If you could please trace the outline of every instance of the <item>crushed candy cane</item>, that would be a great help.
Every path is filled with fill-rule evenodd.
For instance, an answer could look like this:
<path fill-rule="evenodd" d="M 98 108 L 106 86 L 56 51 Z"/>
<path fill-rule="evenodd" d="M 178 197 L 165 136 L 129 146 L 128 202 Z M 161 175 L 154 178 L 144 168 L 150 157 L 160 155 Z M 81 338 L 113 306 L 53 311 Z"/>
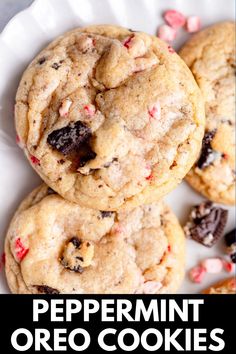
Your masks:
<path fill-rule="evenodd" d="M 128 50 L 130 48 L 132 44 L 131 43 L 134 37 L 134 35 L 132 35 L 130 36 L 125 38 L 123 42 L 123 44 Z"/>
<path fill-rule="evenodd" d="M 177 29 L 184 26 L 186 21 L 186 19 L 184 15 L 178 11 L 174 10 L 167 10 L 164 14 L 164 18 L 167 24 L 172 27 L 172 28 Z"/>
<path fill-rule="evenodd" d="M 192 33 L 196 32 L 200 30 L 201 26 L 200 18 L 197 16 L 191 16 L 187 18 L 186 24 L 186 28 L 187 32 Z"/>
<path fill-rule="evenodd" d="M 91 104 L 88 104 L 84 106 L 84 110 L 87 115 L 91 117 L 95 115 L 96 110 L 95 106 Z"/>
<path fill-rule="evenodd" d="M 169 44 L 168 47 L 167 47 L 169 52 L 172 54 L 176 52 L 175 51 Z"/>
<path fill-rule="evenodd" d="M 40 165 L 40 160 L 36 157 L 32 155 L 30 157 L 31 162 L 35 165 Z"/>
<path fill-rule="evenodd" d="M 231 272 L 235 271 L 235 264 L 232 262 L 227 261 L 223 260 L 222 261 L 223 267 L 226 272 L 233 273 Z"/>
<path fill-rule="evenodd" d="M 168 42 L 172 42 L 176 37 L 177 32 L 176 29 L 173 28 L 168 25 L 161 25 L 159 28 L 158 33 L 158 37 L 162 40 Z"/>
<path fill-rule="evenodd" d="M 148 112 L 151 118 L 158 119 L 160 119 L 161 113 L 161 108 L 159 102 L 155 103 L 148 111 Z"/>
<path fill-rule="evenodd" d="M 219 258 L 210 258 L 206 259 L 201 262 L 201 266 L 204 267 L 207 273 L 215 274 L 221 272 L 223 268 L 223 264 L 221 259 Z"/>
<path fill-rule="evenodd" d="M 29 250 L 29 249 L 24 246 L 20 238 L 17 238 L 15 241 L 15 246 L 16 256 L 19 261 L 22 261 L 27 254 Z"/>
<path fill-rule="evenodd" d="M 59 113 L 61 117 L 66 117 L 68 115 L 70 106 L 71 106 L 72 102 L 68 97 L 67 99 L 65 99 L 62 103 L 61 107 L 59 109 Z"/>
<path fill-rule="evenodd" d="M 206 274 L 206 270 L 203 266 L 199 265 L 199 266 L 194 267 L 190 270 L 189 275 L 190 279 L 194 282 L 197 283 L 201 283 L 204 278 Z"/>

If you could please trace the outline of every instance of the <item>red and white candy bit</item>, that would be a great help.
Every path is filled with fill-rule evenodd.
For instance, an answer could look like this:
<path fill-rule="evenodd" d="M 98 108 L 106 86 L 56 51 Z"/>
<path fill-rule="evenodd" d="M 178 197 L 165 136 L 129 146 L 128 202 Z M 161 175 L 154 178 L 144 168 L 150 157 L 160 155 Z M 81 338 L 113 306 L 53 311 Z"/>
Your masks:
<path fill-rule="evenodd" d="M 161 114 L 161 110 L 160 103 L 159 102 L 155 103 L 152 107 L 149 108 L 148 112 L 151 118 L 158 119 L 160 119 Z"/>
<path fill-rule="evenodd" d="M 190 270 L 189 275 L 190 279 L 194 282 L 197 283 L 201 283 L 206 273 L 206 271 L 205 267 L 204 267 L 200 265 L 195 267 L 194 267 Z"/>
<path fill-rule="evenodd" d="M 186 24 L 186 28 L 187 32 L 192 33 L 196 32 L 200 30 L 201 26 L 200 18 L 197 16 L 191 16 L 187 18 Z"/>
<path fill-rule="evenodd" d="M 30 157 L 31 162 L 35 165 L 40 165 L 40 160 L 36 157 L 32 155 Z"/>
<path fill-rule="evenodd" d="M 176 52 L 175 51 L 169 44 L 168 47 L 167 47 L 169 52 L 172 54 Z"/>
<path fill-rule="evenodd" d="M 20 139 L 19 135 L 16 135 L 16 142 L 18 146 L 19 146 L 22 150 L 24 146 Z"/>
<path fill-rule="evenodd" d="M 163 286 L 161 282 L 153 281 L 146 281 L 143 286 L 143 290 L 144 294 L 156 294 L 162 287 Z"/>
<path fill-rule="evenodd" d="M 83 107 L 85 108 L 83 108 L 86 114 L 87 115 L 91 117 L 95 115 L 96 110 L 95 106 L 91 104 L 88 104 Z"/>
<path fill-rule="evenodd" d="M 134 37 L 134 35 L 130 35 L 132 36 L 127 37 L 123 40 L 123 44 L 128 50 L 132 45 L 132 41 Z"/>
<path fill-rule="evenodd" d="M 168 42 L 172 42 L 176 37 L 177 31 L 173 28 L 168 25 L 163 25 L 159 27 L 158 33 L 158 37 L 164 41 Z"/>
<path fill-rule="evenodd" d="M 64 117 L 68 116 L 70 105 L 71 107 L 72 101 L 68 98 L 66 99 L 62 102 L 60 109 L 59 107 L 59 113 L 61 117 Z"/>
<path fill-rule="evenodd" d="M 27 254 L 29 250 L 27 247 L 26 249 L 22 242 L 20 238 L 17 238 L 15 241 L 15 246 L 16 256 L 19 261 L 22 261 Z"/>
<path fill-rule="evenodd" d="M 167 24 L 171 26 L 172 28 L 177 29 L 184 26 L 186 21 L 186 19 L 184 15 L 178 11 L 174 10 L 167 10 L 164 14 L 164 18 Z"/>
<path fill-rule="evenodd" d="M 230 273 L 232 273 L 235 269 L 235 264 L 231 262 L 225 261 L 227 260 L 222 260 L 222 262 L 224 270 Z"/>
<path fill-rule="evenodd" d="M 209 258 L 207 259 L 206 259 L 201 262 L 201 266 L 205 268 L 206 272 L 209 273 L 215 274 L 221 272 L 223 268 L 223 264 L 221 259 L 219 258 Z"/>

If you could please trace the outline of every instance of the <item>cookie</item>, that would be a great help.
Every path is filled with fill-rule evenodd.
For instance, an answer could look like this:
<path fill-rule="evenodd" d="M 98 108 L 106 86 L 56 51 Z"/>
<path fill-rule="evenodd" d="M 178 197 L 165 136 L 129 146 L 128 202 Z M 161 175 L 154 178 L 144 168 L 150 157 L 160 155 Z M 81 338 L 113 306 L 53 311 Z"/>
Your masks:
<path fill-rule="evenodd" d="M 205 100 L 206 120 L 206 130 L 203 142 L 201 153 L 196 163 L 186 178 L 190 185 L 209 199 L 216 202 L 232 205 L 235 205 L 235 24 L 230 22 L 226 22 L 217 24 L 202 31 L 192 37 L 184 46 L 180 52 L 180 55 L 185 61 L 191 70 L 203 94 Z"/>
<path fill-rule="evenodd" d="M 203 294 L 236 294 L 236 281 L 235 277 L 231 277 L 233 278 L 226 279 L 213 285 L 207 289 L 203 291 Z"/>
<path fill-rule="evenodd" d="M 66 199 L 87 207 L 107 211 L 132 208 L 139 205 L 156 201 L 175 187 L 182 180 L 193 164 L 200 151 L 204 128 L 204 106 L 199 89 L 190 71 L 180 57 L 163 42 L 156 37 L 114 26 L 95 26 L 81 29 L 76 29 L 60 37 L 53 42 L 36 57 L 26 70 L 20 83 L 16 97 L 15 118 L 18 138 L 31 164 L 44 181 Z"/>
<path fill-rule="evenodd" d="M 94 294 L 105 293 L 109 294 L 120 293 L 171 293 L 176 292 L 184 276 L 185 250 L 185 241 L 183 232 L 177 219 L 167 206 L 161 202 L 139 207 L 129 211 L 107 212 L 82 207 L 77 204 L 67 201 L 43 184 L 28 196 L 19 207 L 12 221 L 8 231 L 5 244 L 6 260 L 6 274 L 9 287 L 13 293 L 47 293 L 51 294 L 68 293 L 80 294 L 87 293 Z"/>

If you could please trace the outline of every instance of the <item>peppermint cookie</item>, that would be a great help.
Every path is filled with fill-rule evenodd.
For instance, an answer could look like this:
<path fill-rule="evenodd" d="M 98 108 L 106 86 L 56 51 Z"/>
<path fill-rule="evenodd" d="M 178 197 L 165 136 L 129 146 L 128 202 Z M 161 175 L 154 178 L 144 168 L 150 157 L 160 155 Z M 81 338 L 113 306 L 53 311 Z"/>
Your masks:
<path fill-rule="evenodd" d="M 204 294 L 236 294 L 236 279 L 235 277 L 231 277 L 233 278 L 226 279 L 222 281 L 215 284 L 209 288 L 203 291 Z"/>
<path fill-rule="evenodd" d="M 187 181 L 198 191 L 213 201 L 228 204 L 235 204 L 235 27 L 234 23 L 227 22 L 218 24 L 206 29 L 192 37 L 192 38 L 181 50 L 180 54 L 190 68 L 203 94 L 205 100 L 206 116 L 206 132 L 203 141 L 202 150 L 199 158 L 192 170 L 187 176 Z"/>
<path fill-rule="evenodd" d="M 132 210 L 119 212 L 99 211 L 82 207 L 77 204 L 65 200 L 45 185 L 43 185 L 31 193 L 22 203 L 16 213 L 10 225 L 5 244 L 6 260 L 6 274 L 9 286 L 13 293 L 46 293 L 50 294 L 69 293 L 79 294 L 88 293 L 94 294 L 103 293 L 111 294 L 118 293 L 143 293 L 147 294 L 176 292 L 184 275 L 185 241 L 182 229 L 173 213 L 162 202 L 139 207 Z"/>
<path fill-rule="evenodd" d="M 156 201 L 166 194 L 179 183 L 190 169 L 199 154 L 204 128 L 204 109 L 200 91 L 186 65 L 172 49 L 156 37 L 114 26 L 94 26 L 82 29 L 76 29 L 57 39 L 39 54 L 25 71 L 17 93 L 15 114 L 18 137 L 30 162 L 44 181 L 66 199 L 87 207 L 108 211 L 113 211 L 122 208 L 132 208 L 139 205 Z"/>

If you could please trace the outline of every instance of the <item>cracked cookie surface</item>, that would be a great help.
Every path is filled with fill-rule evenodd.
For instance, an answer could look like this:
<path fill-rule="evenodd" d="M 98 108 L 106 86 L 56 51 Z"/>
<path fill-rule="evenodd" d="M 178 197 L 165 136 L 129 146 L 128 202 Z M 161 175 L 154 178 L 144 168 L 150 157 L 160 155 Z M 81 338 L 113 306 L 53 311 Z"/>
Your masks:
<path fill-rule="evenodd" d="M 206 120 L 206 132 L 203 141 L 202 151 L 198 161 L 186 178 L 189 183 L 198 191 L 213 201 L 232 205 L 235 204 L 235 23 L 226 22 L 220 23 L 206 29 L 192 37 L 184 46 L 180 52 L 180 56 L 183 58 L 191 70 L 203 94 L 205 100 Z"/>
<path fill-rule="evenodd" d="M 47 293 L 51 294 L 66 293 L 80 294 L 85 293 L 175 293 L 180 285 L 184 275 L 185 255 L 185 237 L 176 217 L 165 204 L 161 202 L 139 207 L 129 211 L 111 212 L 103 212 L 85 208 L 65 200 L 44 184 L 31 193 L 22 203 L 18 209 L 10 225 L 5 242 L 6 262 L 6 274 L 9 286 L 13 293 Z"/>
<path fill-rule="evenodd" d="M 25 71 L 19 86 L 16 98 L 15 118 L 17 132 L 25 153 L 34 168 L 44 181 L 66 199 L 88 207 L 107 211 L 133 207 L 158 200 L 176 186 L 184 177 L 195 161 L 200 149 L 204 127 L 204 109 L 200 91 L 186 65 L 175 52 L 169 51 L 168 46 L 157 38 L 140 32 L 132 32 L 124 28 L 112 26 L 93 26 L 82 29 L 76 29 L 58 38 L 39 54 Z"/>

